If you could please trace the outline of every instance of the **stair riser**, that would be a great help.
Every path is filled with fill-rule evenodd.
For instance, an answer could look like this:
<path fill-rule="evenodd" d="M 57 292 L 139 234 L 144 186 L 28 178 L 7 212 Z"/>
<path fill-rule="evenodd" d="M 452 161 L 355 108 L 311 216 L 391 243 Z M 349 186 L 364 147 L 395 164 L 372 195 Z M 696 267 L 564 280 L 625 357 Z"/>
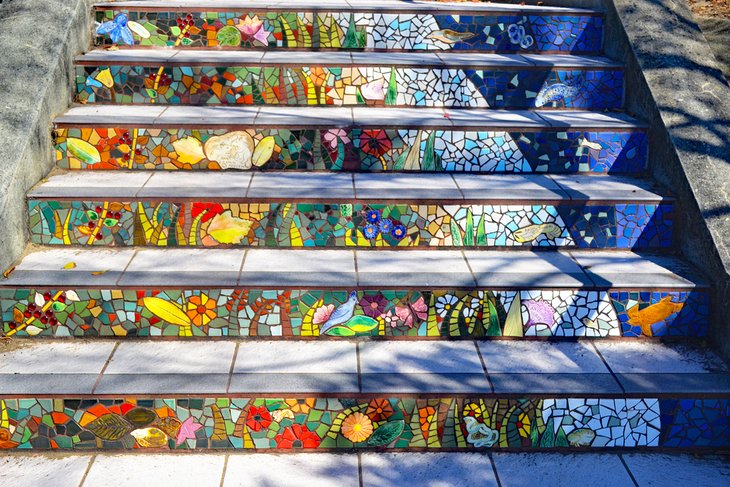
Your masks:
<path fill-rule="evenodd" d="M 464 69 L 457 67 L 428 67 L 354 66 L 321 67 L 199 66 L 150 66 L 118 65 L 114 66 L 85 65 L 76 67 L 78 101 L 82 103 L 184 104 L 201 105 L 278 105 L 301 106 L 322 105 L 345 106 L 458 107 L 482 107 L 518 109 L 539 107 L 548 108 L 609 109 L 622 107 L 623 74 L 620 69 L 548 68 Z M 564 83 L 575 84 L 563 95 L 556 94 L 556 86 L 565 87 Z"/>
<path fill-rule="evenodd" d="M 589 203 L 583 202 L 476 204 L 380 204 L 357 202 L 304 203 L 300 202 L 268 203 L 264 200 L 224 201 L 77 201 L 29 200 L 31 241 L 38 244 L 55 245 L 206 247 L 230 246 L 343 248 L 348 247 L 418 248 L 530 247 L 627 248 L 668 248 L 672 242 L 673 205 L 669 203 Z"/>
<path fill-rule="evenodd" d="M 144 448 L 189 450 L 193 449 L 280 450 L 301 449 L 310 450 L 387 449 L 474 450 L 511 448 L 519 450 L 620 447 L 697 448 L 730 446 L 728 399 L 703 399 L 679 397 L 670 399 L 642 398 L 505 399 L 486 396 L 448 397 L 418 399 L 396 396 L 337 398 L 296 397 L 289 399 L 270 397 L 239 398 L 214 396 L 202 398 L 172 397 L 147 398 L 125 397 L 74 399 L 34 397 L 0 400 L 9 417 L 0 426 L 5 434 L 2 447 L 41 450 L 130 450 Z"/>
<path fill-rule="evenodd" d="M 56 129 L 56 157 L 58 166 L 65 169 L 146 169 L 167 170 L 190 169 L 198 170 L 221 169 L 388 171 L 426 171 L 504 173 L 602 173 L 639 174 L 645 170 L 647 158 L 647 140 L 645 131 L 552 130 L 548 131 L 463 129 L 455 130 L 404 128 L 399 129 L 370 127 L 305 129 L 236 127 L 228 128 L 94 127 L 61 127 Z M 191 137 L 200 141 L 202 146 L 212 137 L 238 137 L 246 142 L 251 156 L 261 141 L 273 136 L 276 146 L 270 157 L 253 163 L 252 157 L 235 161 L 229 161 L 211 154 L 215 162 L 203 150 L 194 161 L 178 155 L 175 148 Z M 419 144 L 421 149 L 410 157 L 413 146 Z"/>
<path fill-rule="evenodd" d="M 120 13 L 127 15 L 128 20 L 141 24 L 145 38 L 132 31 L 135 46 L 168 46 L 202 48 L 337 49 L 438 50 L 475 50 L 493 52 L 525 52 L 598 53 L 602 46 L 603 17 L 596 15 L 520 15 L 516 13 L 449 15 L 429 13 L 411 13 L 393 14 L 354 12 L 261 12 L 222 11 L 216 12 L 102 10 L 95 15 L 100 24 L 112 20 Z M 112 45 L 115 41 L 108 35 L 96 36 L 96 44 L 100 46 Z M 177 19 L 186 20 L 185 26 L 181 30 Z M 244 32 L 231 26 L 241 25 Z"/>
<path fill-rule="evenodd" d="M 16 336 L 65 337 L 133 336 L 144 337 L 315 337 L 364 336 L 422 338 L 476 338 L 488 336 L 535 337 L 626 337 L 649 336 L 694 337 L 707 335 L 709 296 L 705 289 L 688 290 L 666 289 L 650 291 L 623 289 L 619 290 L 563 289 L 501 290 L 390 289 L 357 291 L 353 315 L 360 317 L 337 326 L 327 322 L 334 309 L 346 303 L 351 292 L 347 290 L 267 290 L 256 288 L 176 290 L 161 288 L 104 289 L 85 287 L 70 289 L 0 288 L 0 305 L 5 333 Z M 172 315 L 163 313 L 169 308 L 179 317 L 176 323 L 168 322 Z"/>

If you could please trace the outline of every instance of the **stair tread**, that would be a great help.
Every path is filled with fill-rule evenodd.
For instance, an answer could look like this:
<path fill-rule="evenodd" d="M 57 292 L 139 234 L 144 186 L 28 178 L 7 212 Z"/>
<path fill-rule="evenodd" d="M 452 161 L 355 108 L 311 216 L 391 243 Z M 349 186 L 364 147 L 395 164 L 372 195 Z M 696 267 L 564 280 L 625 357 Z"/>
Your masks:
<path fill-rule="evenodd" d="M 127 248 L 117 249 L 41 248 L 26 255 L 8 278 L 0 280 L 0 288 L 30 286 L 44 288 L 68 287 L 137 288 L 155 287 L 180 288 L 227 287 L 318 289 L 389 288 L 438 288 L 577 289 L 581 288 L 616 289 L 667 289 L 688 290 L 707 287 L 705 280 L 682 261 L 669 256 L 623 251 L 593 251 L 577 250 L 546 252 L 517 251 L 405 250 L 367 250 L 215 249 L 191 249 Z M 64 268 L 70 261 L 76 264 L 72 270 Z"/>
<path fill-rule="evenodd" d="M 533 14 L 544 13 L 561 15 L 575 13 L 591 15 L 599 15 L 600 11 L 581 8 L 488 3 L 437 2 L 413 0 L 319 0 L 315 1 L 287 0 L 179 0 L 172 2 L 161 0 L 152 1 L 133 1 L 99 2 L 94 6 L 98 10 L 110 9 L 121 10 L 129 9 L 150 10 L 170 10 L 209 11 L 225 9 L 229 10 L 264 10 L 268 11 L 283 10 L 327 10 L 348 11 L 352 10 L 382 12 L 474 12 L 482 14 L 491 12 L 500 13 L 509 13 L 513 12 Z"/>
<path fill-rule="evenodd" d="M 417 127 L 460 128 L 476 127 L 486 129 L 524 128 L 529 129 L 569 129 L 628 130 L 645 129 L 647 125 L 625 114 L 584 111 L 537 111 L 521 110 L 417 108 L 345 107 L 325 107 L 249 106 L 236 107 L 222 106 L 191 106 L 83 105 L 74 107 L 54 120 L 56 127 L 75 126 L 138 126 L 161 127 L 193 126 L 197 127 L 214 126 L 283 126 L 287 127 L 302 126 L 346 127 L 350 126 L 395 127 Z"/>
<path fill-rule="evenodd" d="M 418 67 L 439 66 L 491 67 L 499 69 L 513 68 L 528 69 L 560 67 L 614 69 L 621 69 L 621 64 L 604 57 L 598 56 L 559 54 L 550 55 L 475 53 L 455 51 L 438 52 L 434 51 L 402 52 L 365 52 L 331 51 L 324 57 L 320 51 L 299 51 L 295 53 L 283 51 L 239 50 L 202 50 L 155 48 L 144 49 L 94 50 L 75 57 L 76 64 L 83 65 L 128 64 L 139 65 L 196 65 L 256 66 L 271 65 L 304 66 L 320 65 L 325 66 L 344 66 L 348 65 L 367 66 L 393 65 Z"/>
<path fill-rule="evenodd" d="M 520 394 L 524 396 L 539 394 L 599 394 L 613 396 L 649 394 L 656 395 L 687 393 L 726 394 L 730 392 L 730 375 L 724 362 L 711 351 L 700 347 L 633 340 L 558 342 L 492 340 L 488 341 L 345 341 L 262 340 L 164 341 L 151 342 L 134 340 L 121 343 L 102 339 L 65 342 L 37 339 L 31 342 L 6 347 L 0 355 L 0 393 L 5 394 L 240 394 L 349 393 L 376 394 L 441 393 Z"/>
<path fill-rule="evenodd" d="M 259 200 L 272 201 L 304 200 L 308 201 L 383 200 L 398 202 L 427 201 L 453 202 L 472 201 L 648 201 L 659 202 L 673 200 L 651 180 L 620 176 L 516 174 L 398 173 L 286 172 L 238 172 L 216 171 L 203 172 L 163 171 L 157 172 L 71 171 L 49 177 L 27 193 L 30 199 L 73 198 L 135 198 L 139 199 L 158 198 L 178 200 L 201 199 L 233 201 Z"/>
<path fill-rule="evenodd" d="M 145 485 L 168 487 L 179 484 L 183 478 L 188 485 L 232 487 L 240 484 L 243 478 L 252 485 L 315 485 L 319 487 L 372 487 L 386 485 L 397 487 L 413 485 L 441 484 L 478 485 L 484 487 L 496 487 L 507 480 L 513 485 L 533 485 L 538 479 L 540 484 L 567 485 L 575 481 L 614 487 L 630 485 L 695 485 L 699 487 L 724 485 L 730 472 L 730 464 L 721 456 L 656 452 L 618 453 L 605 449 L 600 452 L 561 453 L 547 452 L 493 452 L 489 455 L 479 455 L 469 452 L 364 452 L 354 455 L 321 452 L 315 455 L 308 453 L 280 453 L 232 454 L 226 452 L 188 453 L 148 452 L 143 455 L 125 455 L 97 452 L 57 455 L 41 455 L 35 452 L 17 453 L 3 456 L 4 476 L 15 487 L 36 487 L 45 483 L 48 478 L 63 471 L 65 486 L 78 485 L 83 480 L 86 485 L 116 485 L 122 487 Z M 667 477 L 677 482 L 667 484 Z"/>

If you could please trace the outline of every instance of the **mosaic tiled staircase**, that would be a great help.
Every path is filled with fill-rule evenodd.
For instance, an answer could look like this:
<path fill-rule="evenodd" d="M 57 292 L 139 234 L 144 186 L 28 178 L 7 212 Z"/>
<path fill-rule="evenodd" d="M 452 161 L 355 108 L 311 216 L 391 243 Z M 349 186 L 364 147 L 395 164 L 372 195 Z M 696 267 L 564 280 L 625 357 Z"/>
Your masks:
<path fill-rule="evenodd" d="M 119 2 L 97 5 L 97 49 L 76 58 L 77 100 L 81 103 L 55 121 L 57 171 L 28 194 L 31 240 L 36 245 L 0 284 L 3 334 L 17 339 L 0 356 L 0 447 L 38 449 L 314 449 L 350 452 L 371 449 L 454 451 L 496 448 L 509 450 L 617 448 L 726 449 L 730 444 L 730 377 L 722 360 L 696 346 L 709 327 L 709 288 L 672 251 L 673 195 L 644 177 L 648 157 L 645 125 L 622 113 L 623 67 L 602 57 L 603 15 L 588 10 L 471 3 L 321 0 L 317 2 Z"/>

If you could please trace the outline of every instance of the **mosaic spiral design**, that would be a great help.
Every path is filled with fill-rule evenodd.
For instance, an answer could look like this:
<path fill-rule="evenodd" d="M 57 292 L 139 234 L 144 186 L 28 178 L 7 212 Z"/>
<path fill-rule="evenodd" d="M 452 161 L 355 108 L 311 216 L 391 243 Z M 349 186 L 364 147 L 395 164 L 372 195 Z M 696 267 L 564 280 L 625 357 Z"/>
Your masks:
<path fill-rule="evenodd" d="M 709 298 L 706 291 L 666 291 L 525 290 L 361 290 L 345 291 L 292 289 L 268 290 L 246 288 L 187 290 L 103 289 L 0 289 L 0 309 L 5 335 L 64 337 L 132 336 L 147 337 L 180 336 L 194 337 L 349 337 L 353 336 L 471 338 L 494 336 L 535 337 L 706 336 L 709 311 Z"/>

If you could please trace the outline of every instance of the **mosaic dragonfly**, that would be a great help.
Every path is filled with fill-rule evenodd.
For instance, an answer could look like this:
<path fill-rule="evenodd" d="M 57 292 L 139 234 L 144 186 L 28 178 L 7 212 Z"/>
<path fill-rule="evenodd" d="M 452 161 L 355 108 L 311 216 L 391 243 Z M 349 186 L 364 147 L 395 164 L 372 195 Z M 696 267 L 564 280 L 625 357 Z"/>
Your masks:
<path fill-rule="evenodd" d="M 489 14 L 443 15 L 427 13 L 409 14 L 402 13 L 284 12 L 194 12 L 178 11 L 162 12 L 99 10 L 96 16 L 98 23 L 96 41 L 98 45 L 120 44 L 164 47 L 277 48 L 361 49 L 366 48 L 397 50 L 476 50 L 503 52 L 546 51 L 581 53 L 598 53 L 602 46 L 603 17 L 595 15 L 543 15 Z"/>
<path fill-rule="evenodd" d="M 56 160 L 59 167 L 67 169 L 155 169 L 162 170 L 203 169 L 207 170 L 236 169 L 386 171 L 411 171 L 549 173 L 591 172 L 598 173 L 642 173 L 647 159 L 646 131 L 604 132 L 578 131 L 551 131 L 417 130 L 413 129 L 343 128 L 296 130 L 280 129 L 224 129 L 59 127 L 55 133 Z M 234 151 L 223 150 L 233 146 Z"/>
<path fill-rule="evenodd" d="M 622 107 L 623 75 L 621 69 L 493 69 L 464 69 L 448 67 L 335 66 L 271 67 L 248 66 L 159 66 L 114 65 L 110 66 L 76 66 L 77 100 L 82 103 L 186 104 L 199 105 L 293 105 L 448 107 L 528 108 L 546 106 L 557 108 L 606 109 Z"/>
<path fill-rule="evenodd" d="M 0 307 L 4 335 L 71 337 L 119 336 L 254 337 L 347 337 L 351 336 L 473 338 L 492 336 L 532 337 L 704 336 L 707 332 L 710 299 L 705 291 L 652 291 L 532 290 L 363 290 L 345 291 L 292 289 L 268 290 L 246 288 L 189 290 L 102 289 L 81 288 L 56 290 L 0 288 Z"/>
<path fill-rule="evenodd" d="M 513 448 L 536 449 L 597 447 L 727 447 L 730 429 L 729 400 L 697 399 L 613 399 L 609 398 L 531 399 L 510 399 L 479 397 L 448 397 L 429 399 L 389 397 L 333 398 L 290 397 L 230 398 L 225 397 L 197 398 L 56 399 L 31 397 L 18 399 L 0 398 L 0 449 L 68 450 L 95 449 L 115 450 L 157 448 L 189 450 L 210 449 L 283 450 L 330 449 L 458 449 Z"/>
<path fill-rule="evenodd" d="M 537 204 L 487 205 L 482 204 L 450 205 L 434 204 L 398 205 L 353 203 L 270 203 L 256 202 L 234 203 L 200 202 L 185 203 L 138 201 L 111 202 L 29 200 L 31 239 L 34 243 L 55 245 L 176 246 L 210 247 L 232 245 L 267 247 L 410 247 L 512 247 L 519 246 L 605 248 L 645 248 L 670 246 L 672 236 L 672 204 L 667 204 Z"/>

